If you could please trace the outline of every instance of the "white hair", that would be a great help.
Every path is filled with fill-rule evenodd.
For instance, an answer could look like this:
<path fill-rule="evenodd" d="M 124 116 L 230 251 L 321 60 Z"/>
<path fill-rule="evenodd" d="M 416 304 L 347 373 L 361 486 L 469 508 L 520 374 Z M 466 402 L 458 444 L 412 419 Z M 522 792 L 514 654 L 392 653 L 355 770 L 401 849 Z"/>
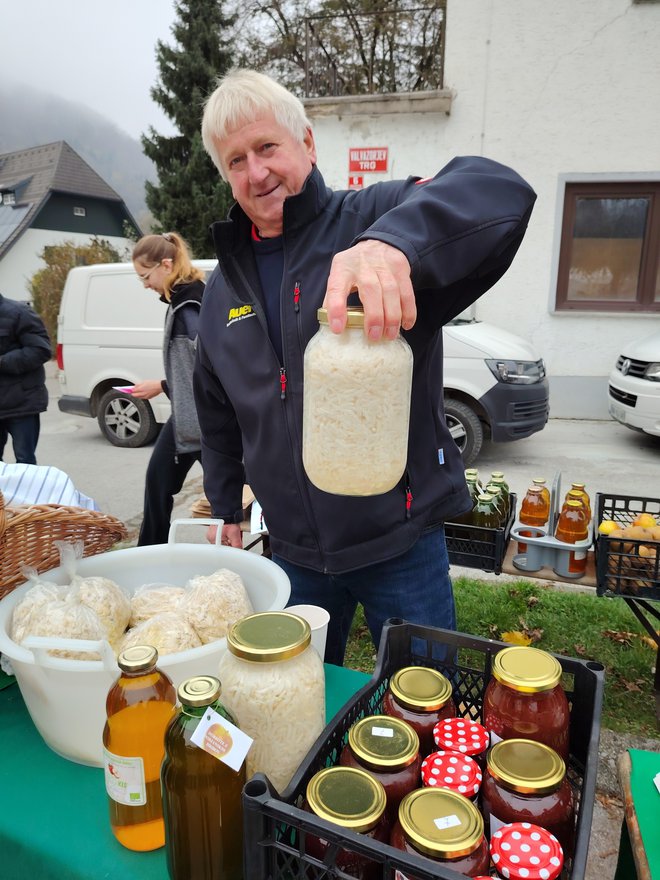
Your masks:
<path fill-rule="evenodd" d="M 250 69 L 235 69 L 217 80 L 217 86 L 205 103 L 201 130 L 204 147 L 224 179 L 227 179 L 218 154 L 216 141 L 221 140 L 241 125 L 252 122 L 268 114 L 272 114 L 277 122 L 288 130 L 296 140 L 302 143 L 311 124 L 299 99 L 269 76 Z"/>

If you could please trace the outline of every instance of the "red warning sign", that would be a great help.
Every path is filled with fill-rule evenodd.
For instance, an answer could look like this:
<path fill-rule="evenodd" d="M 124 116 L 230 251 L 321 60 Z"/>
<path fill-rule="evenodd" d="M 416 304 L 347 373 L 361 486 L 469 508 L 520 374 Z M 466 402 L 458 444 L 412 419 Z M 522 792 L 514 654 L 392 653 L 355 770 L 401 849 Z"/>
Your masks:
<path fill-rule="evenodd" d="M 362 175 L 349 175 L 348 189 L 357 190 L 361 190 L 364 186 L 364 179 Z"/>
<path fill-rule="evenodd" d="M 388 153 L 388 147 L 362 147 L 360 148 L 349 148 L 349 172 L 382 172 L 387 171 Z"/>

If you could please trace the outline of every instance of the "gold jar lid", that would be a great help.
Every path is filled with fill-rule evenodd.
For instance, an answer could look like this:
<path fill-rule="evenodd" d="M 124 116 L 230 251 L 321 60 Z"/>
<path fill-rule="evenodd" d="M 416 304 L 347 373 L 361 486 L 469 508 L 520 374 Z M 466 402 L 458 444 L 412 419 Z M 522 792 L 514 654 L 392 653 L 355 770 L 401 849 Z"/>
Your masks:
<path fill-rule="evenodd" d="M 416 666 L 409 666 L 399 670 L 392 675 L 389 684 L 390 691 L 397 701 L 408 708 L 424 712 L 436 711 L 444 706 L 451 697 L 452 691 L 451 683 L 443 674 L 432 668 Z"/>
<path fill-rule="evenodd" d="M 535 693 L 552 689 L 559 683 L 562 673 L 561 665 L 555 657 L 543 650 L 525 646 L 513 646 L 500 650 L 493 660 L 492 674 L 501 683 L 515 690 L 525 693 Z"/>
<path fill-rule="evenodd" d="M 507 739 L 497 743 L 489 750 L 487 758 L 487 767 L 492 777 L 510 790 L 523 794 L 531 794 L 540 795 L 550 793 L 558 789 L 565 777 L 566 765 L 557 752 L 545 744 L 525 739 Z"/>
<path fill-rule="evenodd" d="M 178 697 L 181 703 L 186 706 L 195 707 L 200 707 L 207 706 L 213 703 L 220 697 L 221 691 L 221 683 L 215 676 L 196 676 L 186 680 L 179 687 L 177 691 Z"/>
<path fill-rule="evenodd" d="M 364 328 L 364 309 L 353 306 L 347 308 L 347 318 L 346 327 L 353 328 Z M 320 324 L 324 325 L 328 325 L 328 318 L 327 311 L 324 307 L 317 310 L 317 317 Z"/>
<path fill-rule="evenodd" d="M 398 816 L 404 835 L 416 850 L 435 858 L 454 859 L 470 854 L 480 845 L 484 834 L 484 823 L 480 812 L 470 800 L 461 794 L 444 789 L 423 788 L 416 789 L 404 796 L 399 806 Z"/>
<path fill-rule="evenodd" d="M 411 764 L 419 754 L 419 738 L 415 730 L 406 722 L 398 718 L 385 715 L 372 715 L 361 719 L 350 728 L 348 734 L 348 744 L 355 757 L 375 770 L 392 770 L 401 769 Z"/>
<path fill-rule="evenodd" d="M 311 630 L 307 621 L 296 615 L 285 611 L 255 613 L 239 620 L 230 627 L 227 636 L 227 647 L 233 655 L 252 662 L 270 662 L 286 660 L 301 654 L 311 642 Z"/>
<path fill-rule="evenodd" d="M 383 785 L 367 772 L 359 769 L 340 766 L 335 766 L 320 771 L 311 778 L 306 789 L 306 795 L 308 803 L 313 812 L 321 818 L 357 832 L 367 832 L 376 825 L 385 811 L 386 803 L 386 795 Z"/>
<path fill-rule="evenodd" d="M 158 658 L 158 651 L 154 646 L 146 645 L 139 645 L 128 648 L 118 655 L 117 662 L 120 669 L 126 672 L 144 672 L 149 670 L 156 665 Z"/>

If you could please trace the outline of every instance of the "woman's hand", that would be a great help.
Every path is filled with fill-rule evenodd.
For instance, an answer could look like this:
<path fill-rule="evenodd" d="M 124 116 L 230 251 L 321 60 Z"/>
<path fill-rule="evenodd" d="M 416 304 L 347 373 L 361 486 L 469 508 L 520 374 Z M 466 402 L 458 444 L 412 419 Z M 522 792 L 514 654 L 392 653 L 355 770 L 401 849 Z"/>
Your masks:
<path fill-rule="evenodd" d="M 162 380 L 147 380 L 134 385 L 131 392 L 132 396 L 141 399 L 150 399 L 162 393 L 163 393 Z"/>

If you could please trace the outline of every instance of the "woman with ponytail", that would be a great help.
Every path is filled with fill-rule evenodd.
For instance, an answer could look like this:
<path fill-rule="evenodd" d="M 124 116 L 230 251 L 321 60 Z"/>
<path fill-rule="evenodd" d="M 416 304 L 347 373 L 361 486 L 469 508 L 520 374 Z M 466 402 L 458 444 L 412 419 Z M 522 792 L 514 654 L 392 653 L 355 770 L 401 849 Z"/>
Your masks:
<path fill-rule="evenodd" d="M 133 396 L 146 401 L 164 392 L 171 400 L 172 414 L 159 433 L 147 468 L 143 520 L 138 540 L 138 546 L 166 543 L 175 495 L 179 493 L 187 475 L 195 462 L 201 460 L 199 426 L 192 392 L 192 378 L 201 303 L 204 290 L 204 273 L 192 265 L 189 250 L 183 237 L 173 232 L 143 236 L 135 245 L 132 256 L 135 271 L 145 287 L 154 291 L 168 307 L 165 319 L 163 347 L 165 379 L 159 380 L 146 380 L 132 387 Z"/>

